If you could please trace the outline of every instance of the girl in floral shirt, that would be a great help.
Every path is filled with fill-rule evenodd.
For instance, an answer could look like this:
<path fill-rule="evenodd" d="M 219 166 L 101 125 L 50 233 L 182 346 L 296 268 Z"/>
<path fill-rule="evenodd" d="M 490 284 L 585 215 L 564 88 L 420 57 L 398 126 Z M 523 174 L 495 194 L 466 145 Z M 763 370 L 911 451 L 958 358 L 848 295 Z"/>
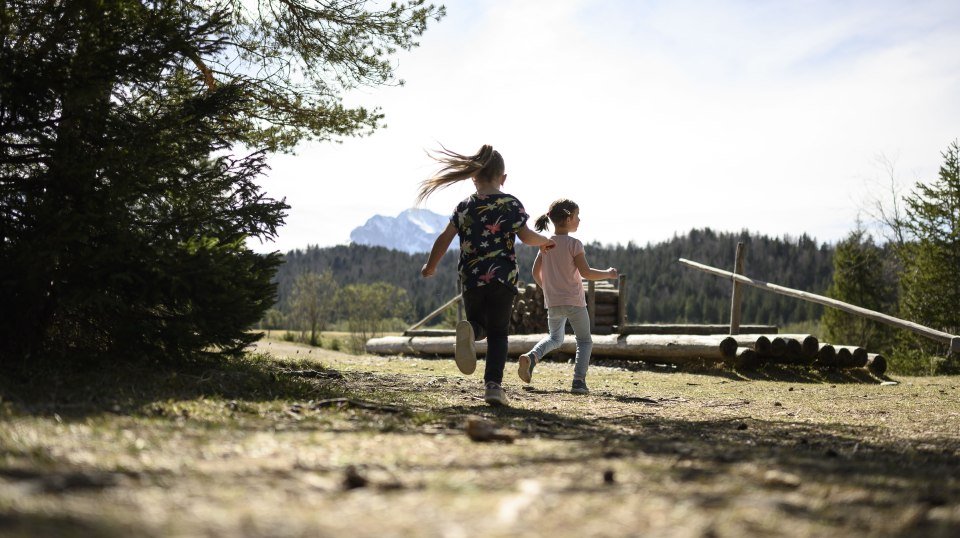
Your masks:
<path fill-rule="evenodd" d="M 476 368 L 475 341 L 487 338 L 487 351 L 484 377 L 486 402 L 491 405 L 509 405 L 501 385 L 507 354 L 508 325 L 517 289 L 518 268 L 514 249 L 515 237 L 525 243 L 546 250 L 555 246 L 555 242 L 531 230 L 527 225 L 528 216 L 519 200 L 501 190 L 507 177 L 503 157 L 489 145 L 484 145 L 474 156 L 464 156 L 443 148 L 433 157 L 444 166 L 433 176 L 421 182 L 418 198 L 418 204 L 435 191 L 465 179 L 473 180 L 476 192 L 458 204 L 447 226 L 436 239 L 428 259 L 421 272 L 425 278 L 433 275 L 439 262 L 456 235 L 460 239 L 460 254 L 458 267 L 463 289 L 463 300 L 467 318 L 457 325 L 455 360 L 462 373 L 471 374 Z"/>

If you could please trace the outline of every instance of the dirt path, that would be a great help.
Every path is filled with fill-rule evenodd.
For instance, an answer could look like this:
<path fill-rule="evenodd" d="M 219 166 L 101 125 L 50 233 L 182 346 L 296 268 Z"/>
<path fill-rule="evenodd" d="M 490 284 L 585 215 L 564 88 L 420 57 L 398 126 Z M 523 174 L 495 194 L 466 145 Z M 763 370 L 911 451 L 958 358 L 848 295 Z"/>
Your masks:
<path fill-rule="evenodd" d="M 532 384 L 525 386 L 516 378 L 516 362 L 508 363 L 505 386 L 514 406 L 497 410 L 482 403 L 480 375 L 462 376 L 451 361 L 355 356 L 270 340 L 258 346 L 275 360 L 277 374 L 303 385 L 295 394 L 224 394 L 229 372 L 202 374 L 201 382 L 222 388 L 200 397 L 134 403 L 116 413 L 84 413 L 73 419 L 4 402 L 0 438 L 0 532 L 81 529 L 79 535 L 312 536 L 514 536 L 520 534 L 566 536 L 905 536 L 957 536 L 960 526 L 960 377 L 904 378 L 883 386 L 871 378 L 825 377 L 799 372 L 764 370 L 747 379 L 722 370 L 691 373 L 610 363 L 591 366 L 589 396 L 568 393 L 572 364 L 539 364 Z M 465 433 L 468 423 L 475 430 L 492 429 L 506 440 L 477 443 Z"/>

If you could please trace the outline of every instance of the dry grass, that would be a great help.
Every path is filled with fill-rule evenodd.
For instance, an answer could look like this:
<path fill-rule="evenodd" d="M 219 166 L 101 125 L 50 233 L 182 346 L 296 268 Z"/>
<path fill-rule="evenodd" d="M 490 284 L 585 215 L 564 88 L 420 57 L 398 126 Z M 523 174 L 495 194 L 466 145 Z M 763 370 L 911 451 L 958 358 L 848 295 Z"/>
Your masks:
<path fill-rule="evenodd" d="M 16 385 L 0 382 L 0 536 L 461 536 L 566 535 L 607 536 L 657 535 L 674 536 L 957 536 L 960 526 L 960 377 L 902 378 L 883 386 L 873 377 L 763 369 L 747 377 L 724 371 L 679 372 L 668 368 L 641 368 L 622 363 L 594 364 L 588 379 L 593 394 L 578 397 L 567 392 L 572 366 L 556 362 L 538 365 L 532 386 L 522 387 L 510 362 L 505 383 L 514 407 L 494 410 L 481 402 L 480 376 L 462 377 L 451 361 L 355 356 L 270 340 L 260 345 L 261 354 L 229 366 L 197 365 L 177 373 L 118 369 L 108 373 Z M 482 417 L 517 438 L 513 443 L 477 443 L 463 433 L 469 417 Z"/>

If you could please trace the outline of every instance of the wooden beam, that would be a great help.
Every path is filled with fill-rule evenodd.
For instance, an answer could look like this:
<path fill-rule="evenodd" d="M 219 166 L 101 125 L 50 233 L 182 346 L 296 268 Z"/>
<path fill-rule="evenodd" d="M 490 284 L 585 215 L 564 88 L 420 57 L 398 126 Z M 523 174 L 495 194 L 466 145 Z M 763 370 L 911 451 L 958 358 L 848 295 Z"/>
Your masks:
<path fill-rule="evenodd" d="M 409 327 L 406 331 L 412 331 L 417 329 L 444 311 L 444 310 L 462 297 L 462 293 L 458 293 L 456 296 L 415 324 Z"/>
<path fill-rule="evenodd" d="M 721 350 L 721 343 L 728 335 L 693 336 L 689 335 L 634 335 L 624 336 L 612 334 L 608 335 L 593 335 L 592 355 L 598 357 L 648 359 L 671 363 L 683 363 L 695 360 L 722 362 L 725 358 Z M 371 339 L 366 342 L 366 353 L 385 355 L 428 355 L 453 356 L 455 349 L 455 336 L 426 337 L 385 336 Z M 541 334 L 509 335 L 508 340 L 508 355 L 515 357 L 532 349 L 545 335 Z M 571 355 L 576 353 L 575 336 L 567 335 L 558 351 Z M 486 354 L 486 340 L 476 342 L 477 354 Z"/>
<path fill-rule="evenodd" d="M 675 334 L 708 335 L 728 334 L 730 325 L 724 324 L 631 324 L 619 328 L 621 334 Z M 777 326 L 769 325 L 740 325 L 741 334 L 760 335 L 776 335 L 779 330 Z"/>
<path fill-rule="evenodd" d="M 681 258 L 680 263 L 702 271 L 720 276 L 730 277 L 736 281 L 761 289 L 831 307 L 892 326 L 897 328 L 909 330 L 923 336 L 949 346 L 952 353 L 960 352 L 960 337 L 915 323 L 823 296 L 757 280 Z"/>

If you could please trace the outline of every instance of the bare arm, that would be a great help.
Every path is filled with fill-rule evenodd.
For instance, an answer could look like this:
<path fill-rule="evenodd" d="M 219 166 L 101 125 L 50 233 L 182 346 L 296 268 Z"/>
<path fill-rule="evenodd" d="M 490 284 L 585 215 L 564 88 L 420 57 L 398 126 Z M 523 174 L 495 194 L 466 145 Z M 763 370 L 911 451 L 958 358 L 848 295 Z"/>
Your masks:
<path fill-rule="evenodd" d="M 555 241 L 540 234 L 532 230 L 525 224 L 517 233 L 517 235 L 522 242 L 527 245 L 541 247 L 542 250 L 548 250 L 556 246 Z"/>
<path fill-rule="evenodd" d="M 542 261 L 541 254 L 542 253 L 538 252 L 533 265 L 532 269 L 532 273 L 534 281 L 536 282 L 538 286 L 543 287 L 542 278 Z"/>
<path fill-rule="evenodd" d="M 580 274 L 584 279 L 591 280 L 600 280 L 618 278 L 618 273 L 616 269 L 611 267 L 605 270 L 600 270 L 592 268 L 588 265 L 584 254 L 580 253 L 574 258 L 574 262 Z"/>
<path fill-rule="evenodd" d="M 448 249 L 453 239 L 457 234 L 457 230 L 453 223 L 449 222 L 446 228 L 440 234 L 435 241 L 430 253 L 427 261 L 421 269 L 421 275 L 424 277 L 432 276 L 435 272 L 438 264 Z"/>

